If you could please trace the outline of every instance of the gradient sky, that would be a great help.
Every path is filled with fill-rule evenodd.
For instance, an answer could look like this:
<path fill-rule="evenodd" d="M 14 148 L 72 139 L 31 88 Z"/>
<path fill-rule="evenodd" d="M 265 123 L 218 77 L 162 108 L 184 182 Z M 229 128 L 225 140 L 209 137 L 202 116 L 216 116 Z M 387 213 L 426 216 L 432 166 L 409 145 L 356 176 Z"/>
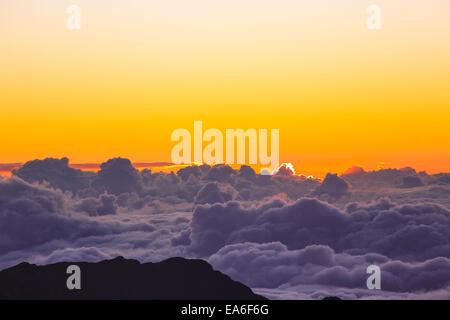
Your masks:
<path fill-rule="evenodd" d="M 36 158 L 68 156 L 73 163 L 100 162 L 115 156 L 127 157 L 136 162 L 170 161 L 171 132 L 179 127 L 193 130 L 193 120 L 202 120 L 204 128 L 280 128 L 280 161 L 294 163 L 298 172 L 313 173 L 340 172 L 355 164 L 373 170 L 381 161 L 388 167 L 410 166 L 430 172 L 450 171 L 450 2 L 446 0 L 341 0 L 302 1 L 298 0 L 126 0 L 0 0 L 0 163 L 25 161 Z M 382 8 L 382 30 L 372 32 L 365 27 L 366 9 L 373 2 Z M 71 3 L 81 6 L 81 31 L 69 31 L 66 27 L 66 9 Z"/>

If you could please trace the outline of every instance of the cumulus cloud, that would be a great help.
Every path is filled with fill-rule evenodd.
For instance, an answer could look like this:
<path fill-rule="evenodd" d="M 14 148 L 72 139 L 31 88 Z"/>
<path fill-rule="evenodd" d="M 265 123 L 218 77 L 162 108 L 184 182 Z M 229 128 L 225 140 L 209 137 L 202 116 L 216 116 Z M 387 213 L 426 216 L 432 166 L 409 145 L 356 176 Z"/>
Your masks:
<path fill-rule="evenodd" d="M 135 255 L 139 248 L 163 248 L 168 251 L 172 246 L 170 242 L 172 238 L 179 235 L 187 226 L 189 219 L 179 220 L 172 218 L 168 222 L 165 217 L 154 218 L 150 217 L 140 217 L 131 215 L 126 218 L 114 215 L 94 218 L 84 214 L 79 214 L 72 208 L 80 205 L 60 191 L 46 188 L 42 186 L 30 184 L 18 178 L 12 178 L 0 181 L 0 267 L 9 265 L 21 257 L 26 260 L 35 259 L 42 255 L 51 255 L 65 248 L 73 248 L 72 252 L 89 247 L 96 248 L 101 251 L 120 253 L 136 250 Z M 101 214 L 103 210 L 108 213 L 112 210 L 111 204 L 112 196 L 102 195 L 98 201 L 93 204 L 82 203 L 81 207 L 96 214 Z"/>
<path fill-rule="evenodd" d="M 354 288 L 365 289 L 367 277 L 366 269 L 369 265 L 376 264 L 381 268 L 382 286 L 383 291 L 402 292 L 416 292 L 437 290 L 450 286 L 450 259 L 441 257 L 421 262 L 410 263 L 391 259 L 383 255 L 370 253 L 362 255 L 351 255 L 343 253 L 336 253 L 331 247 L 320 245 L 308 246 L 302 249 L 290 250 L 284 245 L 278 242 L 259 244 L 247 242 L 225 246 L 209 258 L 212 265 L 228 274 L 233 278 L 243 282 L 253 287 L 264 288 L 277 288 L 281 286 L 315 285 L 345 288 Z"/>
<path fill-rule="evenodd" d="M 438 174 L 434 175 L 432 181 L 429 183 L 432 184 L 449 185 L 450 185 L 450 174 L 446 173 L 442 173 L 444 174 Z"/>
<path fill-rule="evenodd" d="M 210 182 L 217 182 L 221 184 L 228 184 L 239 192 L 238 200 L 247 201 L 261 200 L 265 198 L 284 193 L 293 200 L 310 193 L 317 184 L 317 182 L 295 176 L 278 175 L 270 176 L 257 175 L 251 167 L 243 165 L 238 171 L 226 165 L 217 165 L 212 167 L 207 165 L 195 166 L 190 166 L 180 169 L 176 174 L 172 172 L 168 173 L 159 172 L 153 173 L 147 169 L 140 171 L 136 170 L 128 159 L 118 158 L 111 159 L 102 164 L 99 172 L 86 172 L 69 167 L 68 158 L 56 159 L 49 158 L 42 160 L 35 160 L 28 162 L 20 168 L 14 171 L 15 175 L 31 183 L 37 182 L 42 183 L 63 191 L 71 191 L 74 197 L 81 198 L 97 198 L 106 193 L 118 196 L 125 194 L 133 195 L 129 200 L 127 196 L 122 196 L 118 201 L 120 206 L 126 206 L 131 209 L 142 208 L 155 200 L 172 203 L 176 203 L 180 201 L 193 202 L 199 190 Z"/>
<path fill-rule="evenodd" d="M 326 245 L 338 252 L 346 252 L 355 254 L 378 253 L 394 258 L 401 258 L 411 260 L 420 260 L 439 256 L 450 257 L 450 211 L 438 205 L 432 204 L 425 204 L 397 206 L 385 199 L 366 205 L 352 204 L 342 210 L 316 199 L 303 198 L 289 205 L 281 201 L 274 201 L 258 207 L 245 208 L 238 202 L 229 202 L 225 204 L 200 205 L 195 208 L 192 221 L 192 250 L 201 256 L 211 254 L 228 244 L 244 242 L 255 242 L 259 243 L 279 241 L 292 250 L 316 244 Z"/>
<path fill-rule="evenodd" d="M 38 182 L 40 183 L 47 182 L 54 188 L 60 189 L 64 191 L 71 191 L 74 193 L 82 189 L 89 187 L 90 182 L 94 174 L 69 167 L 69 159 L 65 158 L 59 159 L 47 158 L 43 160 L 35 160 L 27 162 L 20 168 L 13 170 L 13 174 L 28 182 Z"/>
<path fill-rule="evenodd" d="M 361 175 L 365 173 L 365 171 L 362 167 L 356 166 L 354 166 L 344 171 L 342 175 L 345 176 L 352 176 L 352 175 L 356 176 Z"/>
<path fill-rule="evenodd" d="M 122 158 L 113 158 L 100 165 L 101 169 L 92 183 L 92 187 L 102 192 L 107 191 L 108 193 L 118 195 L 125 192 L 139 192 L 142 188 L 141 176 L 139 175 L 139 171 L 134 168 L 130 160 Z"/>
<path fill-rule="evenodd" d="M 219 184 L 215 182 L 211 182 L 204 185 L 199 191 L 195 198 L 195 204 L 219 203 L 223 203 L 232 200 L 233 196 L 233 190 L 230 186 L 228 187 L 219 187 Z"/>
<path fill-rule="evenodd" d="M 187 181 L 191 175 L 195 177 L 199 177 L 203 174 L 202 173 L 199 166 L 189 166 L 178 170 L 177 175 L 183 179 L 181 180 Z"/>
<path fill-rule="evenodd" d="M 291 176 L 295 174 L 295 172 L 291 164 L 289 164 L 283 163 L 275 172 L 274 174 L 276 175 L 287 176 Z"/>
<path fill-rule="evenodd" d="M 230 180 L 231 176 L 235 173 L 233 169 L 230 166 L 226 165 L 220 164 L 214 166 L 210 168 L 206 176 L 206 179 L 211 181 L 226 182 Z"/>
<path fill-rule="evenodd" d="M 258 292 L 270 298 L 306 298 L 319 299 L 325 296 L 337 296 L 350 299 L 381 298 L 413 299 L 418 298 L 449 298 L 450 214 L 448 209 L 450 189 L 445 182 L 448 175 L 442 174 L 432 176 L 409 169 L 399 170 L 391 169 L 369 172 L 359 169 L 351 170 L 341 177 L 330 175 L 319 185 L 319 181 L 290 174 L 266 176 L 257 175 L 251 167 L 243 166 L 237 171 L 225 165 L 185 167 L 176 173 L 153 173 L 146 169 L 140 172 L 126 159 L 116 158 L 105 162 L 98 173 L 84 173 L 69 167 L 67 159 L 46 159 L 28 163 L 11 178 L 0 179 L 0 269 L 25 261 L 42 264 L 64 261 L 96 261 L 122 256 L 143 261 L 158 261 L 172 256 L 199 257 L 209 260 L 215 268 L 252 287 Z M 382 291 L 370 291 L 365 288 L 367 264 L 378 264 L 382 271 Z M 413 188 L 397 188 L 405 181 L 404 177 L 417 177 L 425 185 Z M 321 198 L 333 199 L 333 205 L 307 196 L 312 194 L 319 189 Z M 352 189 L 349 194 L 346 181 L 351 181 Z M 334 199 L 335 194 L 347 196 Z M 379 197 L 387 194 L 391 199 Z"/>
<path fill-rule="evenodd" d="M 348 193 L 349 186 L 345 180 L 337 176 L 337 174 L 333 174 L 327 173 L 326 177 L 322 183 L 315 189 L 314 194 L 320 195 L 323 194 L 327 194 L 333 197 L 337 198 L 342 196 Z"/>
<path fill-rule="evenodd" d="M 349 169 L 342 174 L 342 179 L 343 178 L 351 184 L 352 188 L 358 188 L 362 189 L 373 188 L 381 188 L 396 187 L 402 184 L 404 178 L 408 176 L 416 176 L 418 175 L 414 169 L 408 167 L 400 169 L 383 169 L 375 171 L 371 171 L 367 172 L 358 167 L 354 167 Z"/>
<path fill-rule="evenodd" d="M 310 285 L 301 284 L 296 286 L 283 285 L 277 288 L 253 288 L 253 291 L 270 299 L 297 300 L 320 300 L 326 297 L 338 297 L 342 299 L 349 300 L 359 299 L 366 300 L 437 300 L 450 300 L 450 286 L 435 290 L 430 291 L 408 292 L 396 292 L 381 290 L 372 290 L 361 288 L 347 288 L 330 286 Z"/>
<path fill-rule="evenodd" d="M 398 187 L 405 188 L 411 188 L 423 186 L 424 184 L 420 178 L 416 176 L 407 176 L 403 178 L 403 183 Z"/>
<path fill-rule="evenodd" d="M 116 201 L 116 197 L 112 195 L 103 194 L 98 198 L 94 198 L 94 197 L 82 199 L 79 203 L 75 205 L 75 210 L 85 212 L 92 216 L 112 214 L 116 214 L 117 210 Z"/>
<path fill-rule="evenodd" d="M 256 173 L 252 167 L 246 165 L 242 165 L 239 170 L 237 176 L 238 174 L 238 177 L 248 180 L 253 180 L 257 177 Z"/>

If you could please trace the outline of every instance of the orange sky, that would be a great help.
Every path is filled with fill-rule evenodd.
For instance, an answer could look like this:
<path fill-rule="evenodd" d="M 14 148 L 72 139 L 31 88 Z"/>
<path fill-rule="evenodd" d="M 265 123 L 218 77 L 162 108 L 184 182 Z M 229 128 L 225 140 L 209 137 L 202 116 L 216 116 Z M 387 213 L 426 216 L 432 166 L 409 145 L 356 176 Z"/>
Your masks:
<path fill-rule="evenodd" d="M 34 0 L 25 1 L 1 0 L 0 8 L 0 163 L 21 162 L 36 158 L 68 156 L 72 163 L 101 162 L 115 156 L 127 157 L 136 162 L 170 161 L 171 132 L 179 127 L 193 130 L 193 120 L 202 120 L 204 128 L 255 128 L 280 129 L 280 162 L 293 162 L 298 172 L 312 173 L 341 172 L 354 164 L 373 170 L 382 161 L 386 167 L 410 166 L 430 172 L 450 171 L 449 119 L 450 113 L 450 2 L 442 0 L 376 1 L 382 9 L 382 30 L 370 32 L 365 25 L 367 1 L 348 0 L 338 1 L 249 0 L 235 1 L 178 0 L 132 1 L 80 0 L 76 1 Z M 70 31 L 66 28 L 66 7 L 74 2 L 81 6 L 82 30 Z"/>

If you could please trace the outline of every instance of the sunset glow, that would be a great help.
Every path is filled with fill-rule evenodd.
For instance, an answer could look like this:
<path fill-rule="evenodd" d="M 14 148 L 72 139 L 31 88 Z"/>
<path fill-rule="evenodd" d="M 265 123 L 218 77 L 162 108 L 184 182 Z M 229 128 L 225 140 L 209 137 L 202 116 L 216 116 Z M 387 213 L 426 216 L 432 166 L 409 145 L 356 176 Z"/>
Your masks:
<path fill-rule="evenodd" d="M 323 176 L 328 172 L 342 172 L 355 165 L 374 171 L 382 161 L 385 168 L 409 166 L 432 173 L 450 170 L 449 126 L 450 114 L 450 2 L 417 0 L 377 1 L 383 10 L 383 28 L 378 31 L 368 31 L 365 25 L 367 3 L 363 1 L 289 1 L 204 1 L 130 1 L 80 0 L 82 30 L 69 31 L 65 26 L 69 1 L 29 1 L 1 0 L 0 5 L 0 84 L 1 144 L 0 163 L 14 163 L 49 157 L 69 157 L 72 163 L 101 163 L 112 157 L 121 156 L 136 162 L 170 162 L 171 131 L 191 126 L 194 120 L 202 120 L 205 126 L 224 130 L 228 128 L 280 128 L 280 162 L 290 162 L 302 173 Z"/>

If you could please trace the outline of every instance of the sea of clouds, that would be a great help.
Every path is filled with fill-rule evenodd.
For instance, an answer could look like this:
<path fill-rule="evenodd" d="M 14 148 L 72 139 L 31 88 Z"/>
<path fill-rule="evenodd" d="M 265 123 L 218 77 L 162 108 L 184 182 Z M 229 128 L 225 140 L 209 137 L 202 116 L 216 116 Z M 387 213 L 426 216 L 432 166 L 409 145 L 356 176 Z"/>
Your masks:
<path fill-rule="evenodd" d="M 375 298 L 393 298 L 404 299 L 429 298 L 450 299 L 450 214 L 449 205 L 450 183 L 448 174 L 430 175 L 416 172 L 410 168 L 399 170 L 392 169 L 368 172 L 356 168 L 341 176 L 330 174 L 322 181 L 295 174 L 283 167 L 273 176 L 261 176 L 245 165 L 239 171 L 223 165 L 186 167 L 175 173 L 153 173 L 149 170 L 137 171 L 127 159 L 116 158 L 103 163 L 98 174 L 70 168 L 66 158 L 29 161 L 9 178 L 0 178 L 0 270 L 25 261 L 42 265 L 62 261 L 97 261 L 122 256 L 145 262 L 154 262 L 176 256 L 205 259 L 216 269 L 249 286 L 259 293 L 273 299 L 317 299 L 327 296 L 337 296 L 348 299 Z M 367 290 L 366 285 L 366 267 L 372 264 L 380 266 L 382 274 L 382 290 Z"/>

